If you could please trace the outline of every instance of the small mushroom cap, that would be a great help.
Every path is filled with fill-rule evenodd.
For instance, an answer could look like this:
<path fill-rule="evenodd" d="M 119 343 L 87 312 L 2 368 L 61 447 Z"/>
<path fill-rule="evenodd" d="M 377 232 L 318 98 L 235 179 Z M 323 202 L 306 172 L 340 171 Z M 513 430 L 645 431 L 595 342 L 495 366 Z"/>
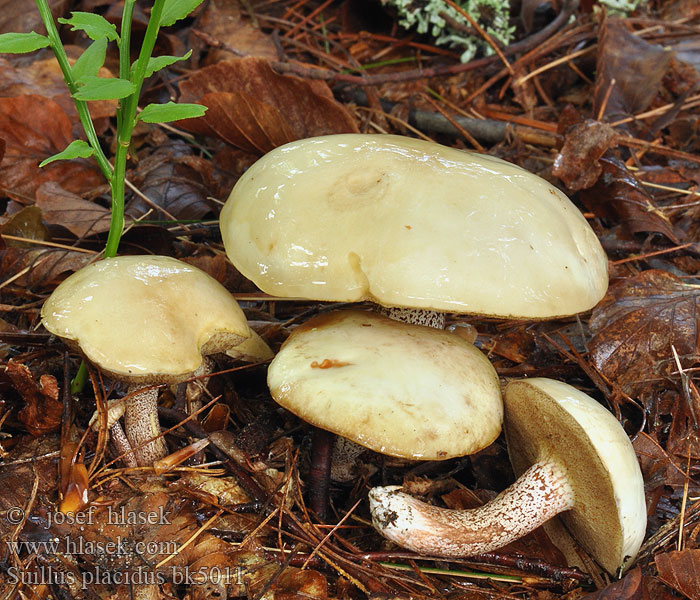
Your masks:
<path fill-rule="evenodd" d="M 313 318 L 292 333 L 268 368 L 268 383 L 273 399 L 304 420 L 380 453 L 410 459 L 440 460 L 470 454 L 490 444 L 500 433 L 503 411 L 498 377 L 490 362 L 476 347 L 451 333 L 395 321 L 378 314 L 360 311 L 338 311 Z"/>
<path fill-rule="evenodd" d="M 646 528 L 646 510 L 643 480 L 635 452 L 623 428 L 610 412 L 586 394 L 567 384 L 546 378 L 535 378 L 508 383 L 505 393 L 505 429 L 510 457 L 517 476 L 539 460 L 551 457 L 565 468 L 575 496 L 575 507 L 560 516 L 572 535 L 608 572 L 613 573 L 633 560 L 641 546 Z"/>
<path fill-rule="evenodd" d="M 332 301 L 370 300 L 385 306 L 417 308 L 508 317 L 546 318 L 573 314 L 593 307 L 603 296 L 608 285 L 607 259 L 598 239 L 580 212 L 562 192 L 541 178 L 500 159 L 401 136 L 344 134 L 300 140 L 277 148 L 260 159 L 238 181 L 221 213 L 220 224 L 226 251 L 236 267 L 264 291 L 274 295 Z"/>
<path fill-rule="evenodd" d="M 202 356 L 224 351 L 242 342 L 251 335 L 244 314 L 229 292 L 214 279 L 203 271 L 173 258 L 162 256 L 122 256 L 93 263 L 74 273 L 61 283 L 43 305 L 41 315 L 45 328 L 80 349 L 87 359 L 115 378 L 133 383 L 175 383 L 192 375 L 202 363 Z"/>

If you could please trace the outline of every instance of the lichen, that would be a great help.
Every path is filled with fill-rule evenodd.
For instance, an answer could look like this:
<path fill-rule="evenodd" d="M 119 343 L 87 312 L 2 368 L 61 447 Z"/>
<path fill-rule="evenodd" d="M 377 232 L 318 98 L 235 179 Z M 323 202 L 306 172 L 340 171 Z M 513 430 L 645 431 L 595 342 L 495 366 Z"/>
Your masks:
<path fill-rule="evenodd" d="M 470 60 L 480 51 L 487 55 L 492 54 L 493 50 L 486 40 L 476 32 L 471 34 L 453 25 L 457 23 L 467 29 L 472 29 L 468 20 L 458 11 L 442 0 L 382 0 L 383 4 L 390 6 L 397 11 L 400 25 L 408 29 L 414 28 L 419 34 L 428 34 L 435 38 L 435 43 L 455 49 L 461 53 L 461 60 L 465 62 Z M 456 3 L 477 22 L 488 35 L 499 44 L 508 45 L 512 38 L 515 28 L 509 24 L 509 0 L 458 0 Z M 609 0 L 624 2 L 633 0 Z"/>
<path fill-rule="evenodd" d="M 598 0 L 598 3 L 606 7 L 608 14 L 617 15 L 627 15 L 635 10 L 643 3 L 649 0 Z"/>

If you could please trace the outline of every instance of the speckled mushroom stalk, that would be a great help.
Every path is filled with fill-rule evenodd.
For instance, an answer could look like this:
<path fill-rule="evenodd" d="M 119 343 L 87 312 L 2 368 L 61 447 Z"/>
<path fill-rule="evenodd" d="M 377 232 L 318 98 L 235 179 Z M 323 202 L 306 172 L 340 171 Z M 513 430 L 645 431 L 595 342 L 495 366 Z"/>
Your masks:
<path fill-rule="evenodd" d="M 586 394 L 564 383 L 544 378 L 509 382 L 504 395 L 505 414 L 504 425 L 509 454 L 515 473 L 521 477 L 509 488 L 483 507 L 469 510 L 453 510 L 429 505 L 414 498 L 394 486 L 374 488 L 369 494 L 373 524 L 380 533 L 403 547 L 425 554 L 446 557 L 465 557 L 499 548 L 526 534 L 556 515 L 560 515 L 572 536 L 609 574 L 628 567 L 636 555 L 643 540 L 646 526 L 646 511 L 643 480 L 635 452 L 623 428 L 610 412 Z"/>
<path fill-rule="evenodd" d="M 554 461 L 542 461 L 529 468 L 515 483 L 489 503 L 479 508 L 467 510 L 452 510 L 427 504 L 401 491 L 401 486 L 386 486 L 372 489 L 369 494 L 370 508 L 374 527 L 384 536 L 401 546 L 419 553 L 444 557 L 463 557 L 487 552 L 501 547 L 529 533 L 556 515 L 574 506 L 574 492 L 568 482 L 565 470 Z"/>
<path fill-rule="evenodd" d="M 124 418 L 125 428 L 129 442 L 137 457 L 138 465 L 148 466 L 168 455 L 167 445 L 161 434 L 161 430 L 158 418 L 158 387 L 144 387 L 130 386 L 128 393 Z"/>

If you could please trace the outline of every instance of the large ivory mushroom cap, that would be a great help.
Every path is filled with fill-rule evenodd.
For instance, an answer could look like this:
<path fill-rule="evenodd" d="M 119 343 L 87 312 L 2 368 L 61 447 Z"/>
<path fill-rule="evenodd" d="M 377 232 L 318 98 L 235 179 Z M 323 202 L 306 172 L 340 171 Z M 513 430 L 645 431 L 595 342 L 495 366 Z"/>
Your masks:
<path fill-rule="evenodd" d="M 202 365 L 203 355 L 223 352 L 241 343 L 251 335 L 243 311 L 224 287 L 203 271 L 173 258 L 162 256 L 122 256 L 96 262 L 76 272 L 59 285 L 43 306 L 41 313 L 44 326 L 52 333 L 79 347 L 87 359 L 115 378 L 132 383 L 175 383 L 189 377 Z"/>
<path fill-rule="evenodd" d="M 471 344 L 448 332 L 399 322 L 375 313 L 352 310 L 330 313 L 313 318 L 292 333 L 268 368 L 268 384 L 274 400 L 307 422 L 344 437 L 380 453 L 411 459 L 440 460 L 470 454 L 490 444 L 500 433 L 503 411 L 497 374 L 486 357 Z"/>
<path fill-rule="evenodd" d="M 509 453 L 516 475 L 520 475 L 537 462 L 544 459 L 555 459 L 568 472 L 575 499 L 573 507 L 560 515 L 570 533 L 608 572 L 613 573 L 630 563 L 636 556 L 645 535 L 647 519 L 643 480 L 636 455 L 623 428 L 609 411 L 580 390 L 559 381 L 543 378 L 510 382 L 505 391 L 505 430 Z"/>
<path fill-rule="evenodd" d="M 406 307 L 507 317 L 544 318 L 574 314 L 591 308 L 602 298 L 607 287 L 607 260 L 600 243 L 580 212 L 562 192 L 537 176 L 503 160 L 401 136 L 344 134 L 300 140 L 277 148 L 256 162 L 237 182 L 220 216 L 222 236 L 229 256 L 236 267 L 264 291 L 274 295 L 333 301 L 370 300 L 388 307 Z"/>

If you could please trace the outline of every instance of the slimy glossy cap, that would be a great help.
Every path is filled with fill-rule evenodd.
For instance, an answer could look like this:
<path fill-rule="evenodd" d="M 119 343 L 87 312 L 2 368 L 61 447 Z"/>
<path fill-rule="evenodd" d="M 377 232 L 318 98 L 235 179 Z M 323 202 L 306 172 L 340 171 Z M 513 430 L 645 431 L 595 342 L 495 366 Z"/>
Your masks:
<path fill-rule="evenodd" d="M 275 149 L 256 162 L 237 182 L 220 216 L 221 229 L 226 251 L 236 267 L 264 291 L 274 295 L 332 301 L 370 300 L 383 305 L 508 317 L 545 318 L 574 314 L 591 308 L 603 297 L 608 283 L 606 254 L 584 217 L 565 195 L 543 179 L 498 158 L 458 150 L 402 136 L 345 134 L 300 140 Z"/>
<path fill-rule="evenodd" d="M 225 351 L 239 344 L 251 335 L 243 312 L 227 290 L 205 272 L 173 258 L 162 256 L 122 256 L 93 263 L 73 274 L 60 284 L 42 307 L 41 314 L 44 326 L 52 333 L 79 347 L 87 359 L 115 377 L 130 382 L 173 383 L 191 376 L 202 363 L 202 356 Z"/>
<path fill-rule="evenodd" d="M 359 311 L 338 311 L 313 318 L 295 330 L 272 361 L 268 371 L 268 383 L 273 399 L 305 421 L 381 453 L 410 459 L 441 460 L 473 453 L 494 441 L 501 429 L 503 407 L 497 374 L 486 357 L 470 343 L 448 332 L 399 322 L 375 313 Z"/>

